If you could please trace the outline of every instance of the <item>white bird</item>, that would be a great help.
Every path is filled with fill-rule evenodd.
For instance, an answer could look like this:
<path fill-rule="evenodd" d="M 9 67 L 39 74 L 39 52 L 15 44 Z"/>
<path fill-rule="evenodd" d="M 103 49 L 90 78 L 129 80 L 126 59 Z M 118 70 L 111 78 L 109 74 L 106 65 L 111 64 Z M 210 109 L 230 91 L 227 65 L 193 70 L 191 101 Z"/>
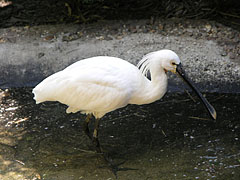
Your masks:
<path fill-rule="evenodd" d="M 75 113 L 79 111 L 88 115 L 85 122 L 85 133 L 91 138 L 89 134 L 88 124 L 92 114 L 96 118 L 95 128 L 93 134 L 93 142 L 95 143 L 97 151 L 101 153 L 98 137 L 99 118 L 100 119 L 107 113 L 123 107 L 129 104 L 136 104 L 138 105 L 151 103 L 163 97 L 167 89 L 167 76 L 166 72 L 169 71 L 180 74 L 199 96 L 212 117 L 216 120 L 216 112 L 214 109 L 195 87 L 188 80 L 182 68 L 180 60 L 176 53 L 170 50 L 162 50 L 150 53 L 144 56 L 142 60 L 136 66 L 126 61 L 116 57 L 100 56 L 81 60 L 69 66 L 63 70 L 52 75 L 45 79 L 33 89 L 34 98 L 37 104 L 46 101 L 57 101 L 68 106 L 66 113 Z M 146 76 L 149 71 L 151 75 L 151 81 Z"/>

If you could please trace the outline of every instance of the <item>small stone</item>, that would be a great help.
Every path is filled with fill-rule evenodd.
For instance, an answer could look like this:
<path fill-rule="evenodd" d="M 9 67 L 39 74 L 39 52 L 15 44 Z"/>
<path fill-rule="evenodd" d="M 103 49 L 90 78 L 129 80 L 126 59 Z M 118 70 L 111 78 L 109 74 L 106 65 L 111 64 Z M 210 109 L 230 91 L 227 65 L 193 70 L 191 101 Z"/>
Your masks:
<path fill-rule="evenodd" d="M 205 25 L 206 32 L 209 33 L 211 31 L 212 27 L 210 24 L 206 24 L 208 25 Z"/>
<path fill-rule="evenodd" d="M 39 46 L 39 44 L 40 43 L 37 42 L 33 43 L 33 46 Z"/>
<path fill-rule="evenodd" d="M 165 27 L 161 24 L 159 24 L 159 29 L 161 32 L 164 28 Z"/>
<path fill-rule="evenodd" d="M 154 33 L 157 32 L 153 29 L 150 29 L 149 31 L 150 33 Z"/>
<path fill-rule="evenodd" d="M 56 38 L 55 37 L 54 35 L 47 35 L 49 36 L 45 36 L 44 39 L 46 41 L 50 41 Z"/>
<path fill-rule="evenodd" d="M 223 37 L 222 32 L 218 32 L 217 35 L 217 37 L 222 37 L 222 35 Z"/>
<path fill-rule="evenodd" d="M 104 36 L 99 36 L 95 38 L 98 40 L 104 40 L 105 39 Z"/>
<path fill-rule="evenodd" d="M 230 52 L 229 55 L 230 59 L 235 59 L 236 56 L 235 55 L 233 52 Z"/>
<path fill-rule="evenodd" d="M 45 55 L 43 52 L 39 52 L 41 53 L 38 53 L 38 57 L 39 59 Z"/>
<path fill-rule="evenodd" d="M 7 41 L 2 37 L 0 37 L 0 43 L 5 43 Z"/>
<path fill-rule="evenodd" d="M 234 43 L 238 43 L 240 41 L 239 38 L 235 37 L 233 40 Z"/>
<path fill-rule="evenodd" d="M 221 54 L 221 56 L 226 56 L 227 55 L 226 51 L 223 51 Z"/>
<path fill-rule="evenodd" d="M 123 38 L 123 36 L 119 35 L 115 38 L 119 40 Z"/>
<path fill-rule="evenodd" d="M 233 39 L 235 36 L 235 34 L 234 33 L 230 33 L 228 36 L 229 39 Z"/>
<path fill-rule="evenodd" d="M 141 31 L 144 33 L 148 33 L 148 30 L 146 28 Z"/>
<path fill-rule="evenodd" d="M 137 29 L 135 27 L 131 27 L 130 30 L 131 33 L 137 33 Z"/>
<path fill-rule="evenodd" d="M 198 32 L 200 33 L 197 33 L 197 38 L 198 38 L 202 37 L 202 33 Z"/>
<path fill-rule="evenodd" d="M 105 40 L 113 40 L 113 37 L 109 35 L 106 37 L 105 36 Z"/>

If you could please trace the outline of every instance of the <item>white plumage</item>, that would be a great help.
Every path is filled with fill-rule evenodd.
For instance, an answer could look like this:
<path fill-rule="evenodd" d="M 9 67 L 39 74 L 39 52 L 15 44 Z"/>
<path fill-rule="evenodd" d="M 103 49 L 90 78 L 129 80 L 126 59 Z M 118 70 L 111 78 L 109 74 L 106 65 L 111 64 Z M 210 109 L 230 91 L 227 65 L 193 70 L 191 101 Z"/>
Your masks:
<path fill-rule="evenodd" d="M 44 80 L 33 89 L 34 97 L 37 104 L 46 101 L 58 101 L 68 106 L 67 113 L 80 111 L 87 114 L 93 114 L 97 118 L 103 117 L 106 113 L 125 106 L 128 104 L 145 104 L 153 102 L 161 98 L 165 94 L 167 87 L 167 80 L 166 71 L 176 71 L 176 65 L 180 63 L 178 56 L 172 50 L 162 50 L 147 54 L 139 63 L 137 67 L 124 60 L 115 57 L 101 56 L 81 60 L 69 66 L 63 70 L 50 76 Z M 149 70 L 151 75 L 151 80 L 147 79 L 146 75 Z"/>

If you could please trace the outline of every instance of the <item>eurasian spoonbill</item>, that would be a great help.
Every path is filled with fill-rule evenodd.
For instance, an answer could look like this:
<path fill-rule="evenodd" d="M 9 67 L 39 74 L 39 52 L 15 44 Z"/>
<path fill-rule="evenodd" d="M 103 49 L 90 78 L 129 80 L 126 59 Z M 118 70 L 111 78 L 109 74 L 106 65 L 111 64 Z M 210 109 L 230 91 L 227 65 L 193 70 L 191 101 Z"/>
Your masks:
<path fill-rule="evenodd" d="M 57 101 L 68 106 L 66 113 L 75 113 L 79 111 L 87 115 L 85 122 L 85 133 L 90 137 L 88 125 L 92 114 L 96 119 L 92 139 L 96 147 L 97 152 L 102 152 L 98 139 L 99 118 L 101 118 L 107 113 L 123 107 L 129 104 L 136 104 L 138 105 L 151 103 L 163 97 L 167 89 L 167 71 L 179 74 L 197 94 L 213 119 L 216 119 L 216 111 L 191 82 L 187 77 L 183 69 L 179 58 L 177 54 L 170 50 L 159 50 L 161 51 L 152 52 L 144 56 L 137 66 L 134 65 L 120 58 L 104 56 L 99 56 L 81 60 L 69 66 L 63 70 L 50 76 L 45 79 L 33 89 L 34 98 L 37 104 L 46 101 Z M 150 72 L 151 80 L 146 77 L 148 72 Z"/>

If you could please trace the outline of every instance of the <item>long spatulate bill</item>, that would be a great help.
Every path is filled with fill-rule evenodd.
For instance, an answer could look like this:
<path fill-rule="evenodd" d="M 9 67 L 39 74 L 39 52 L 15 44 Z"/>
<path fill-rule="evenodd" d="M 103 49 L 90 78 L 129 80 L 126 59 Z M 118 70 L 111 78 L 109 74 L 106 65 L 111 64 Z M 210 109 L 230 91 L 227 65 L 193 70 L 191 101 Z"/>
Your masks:
<path fill-rule="evenodd" d="M 212 118 L 215 120 L 216 120 L 217 116 L 216 110 L 214 108 L 208 101 L 194 85 L 192 82 L 187 76 L 185 72 L 182 67 L 181 63 L 177 65 L 176 71 L 185 82 L 190 86 L 200 99 L 207 110 Z"/>

